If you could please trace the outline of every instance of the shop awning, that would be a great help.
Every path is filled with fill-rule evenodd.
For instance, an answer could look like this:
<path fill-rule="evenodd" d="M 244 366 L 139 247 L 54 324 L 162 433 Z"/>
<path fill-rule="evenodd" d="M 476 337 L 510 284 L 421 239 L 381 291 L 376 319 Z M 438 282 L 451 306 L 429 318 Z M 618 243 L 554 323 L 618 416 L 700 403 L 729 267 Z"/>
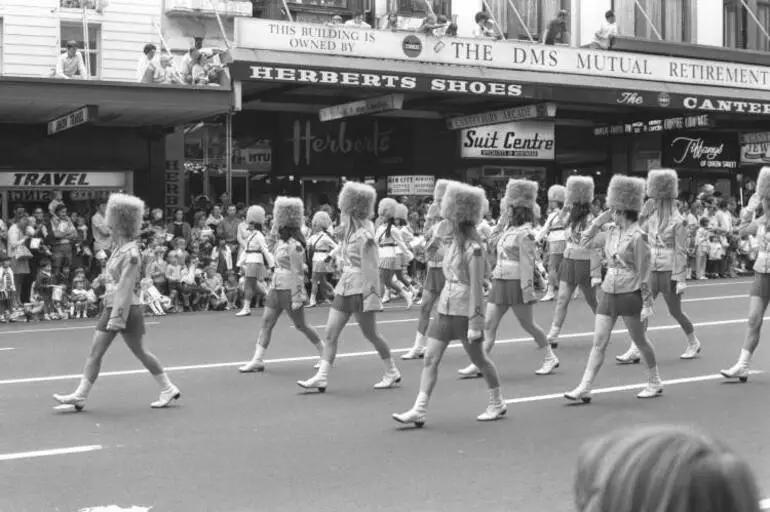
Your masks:
<path fill-rule="evenodd" d="M 45 124 L 49 121 L 86 105 L 98 106 L 99 125 L 110 126 L 172 126 L 204 119 L 228 111 L 231 105 L 231 91 L 225 88 L 203 87 L 191 87 L 98 81 L 84 81 L 53 79 L 2 77 L 0 81 L 0 119 L 4 123 Z"/>

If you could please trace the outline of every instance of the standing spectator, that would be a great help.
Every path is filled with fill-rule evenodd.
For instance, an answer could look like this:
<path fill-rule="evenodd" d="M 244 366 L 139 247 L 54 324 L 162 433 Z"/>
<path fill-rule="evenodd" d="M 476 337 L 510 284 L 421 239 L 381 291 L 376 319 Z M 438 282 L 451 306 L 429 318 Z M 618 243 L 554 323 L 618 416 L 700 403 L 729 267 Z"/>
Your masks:
<path fill-rule="evenodd" d="M 77 239 L 77 233 L 76 229 L 68 215 L 67 207 L 63 204 L 59 204 L 56 208 L 55 213 L 51 220 L 51 224 L 53 237 L 52 260 L 53 273 L 57 274 L 63 266 L 71 266 L 73 255 L 73 244 Z"/>
<path fill-rule="evenodd" d="M 359 28 L 372 29 L 371 25 L 364 21 L 364 14 L 361 12 L 357 12 L 352 19 L 347 21 L 344 25 L 347 26 Z"/>
<path fill-rule="evenodd" d="M 473 31 L 473 37 L 477 39 L 487 39 L 498 40 L 502 39 L 502 35 L 498 29 L 496 24 L 488 13 L 483 11 L 481 11 L 476 14 L 475 18 L 476 26 Z"/>
<path fill-rule="evenodd" d="M 15 300 L 17 294 L 14 277 L 14 273 L 11 267 L 11 259 L 7 256 L 3 256 L 0 260 L 0 321 L 4 323 L 10 321 L 10 316 Z"/>
<path fill-rule="evenodd" d="M 190 224 L 184 220 L 184 209 L 179 208 L 174 211 L 174 216 L 172 222 L 169 223 L 166 229 L 169 236 L 173 236 L 174 239 L 179 238 L 183 238 L 186 245 L 190 244 L 192 237 L 192 232 Z"/>
<path fill-rule="evenodd" d="M 55 77 L 61 79 L 78 79 L 89 80 L 88 73 L 86 69 L 82 54 L 79 50 L 76 42 L 71 40 L 66 43 L 66 51 L 61 54 L 57 61 Z"/>
<path fill-rule="evenodd" d="M 106 209 L 106 203 L 102 200 L 97 208 L 97 212 L 92 216 L 91 220 L 92 236 L 94 241 L 93 250 L 95 256 L 103 251 L 107 256 L 112 243 L 111 234 L 107 226 L 105 217 Z"/>
<path fill-rule="evenodd" d="M 221 222 L 224 220 L 224 216 L 222 214 L 222 207 L 219 205 L 213 205 L 211 212 L 206 221 L 206 224 L 209 225 L 212 229 L 216 230 Z"/>
<path fill-rule="evenodd" d="M 605 14 L 605 20 L 602 24 L 599 30 L 595 33 L 593 42 L 588 46 L 593 49 L 601 49 L 608 50 L 612 44 L 612 40 L 618 35 L 618 30 L 614 11 L 608 10 Z"/>
<path fill-rule="evenodd" d="M 555 19 L 552 20 L 548 25 L 544 41 L 545 45 L 565 44 L 569 42 L 566 39 L 567 28 L 566 24 L 567 14 L 567 10 L 560 10 Z"/>
<path fill-rule="evenodd" d="M 30 261 L 32 258 L 32 254 L 27 245 L 30 242 L 27 234 L 27 229 L 29 225 L 29 218 L 25 216 L 21 216 L 9 229 L 8 236 L 8 255 L 11 259 L 11 265 L 15 279 L 16 301 L 19 303 L 25 303 L 29 302 L 32 279 L 30 271 Z"/>
<path fill-rule="evenodd" d="M 51 215 L 55 215 L 57 207 L 60 205 L 64 205 L 63 194 L 61 191 L 57 190 L 53 192 L 54 197 L 48 205 L 48 209 Z"/>
<path fill-rule="evenodd" d="M 227 214 L 224 220 L 219 225 L 217 231 L 218 238 L 219 238 L 225 241 L 230 249 L 233 259 L 237 260 L 238 238 L 238 227 L 240 223 L 240 220 L 237 216 L 237 209 L 235 205 L 229 205 L 227 208 Z"/>

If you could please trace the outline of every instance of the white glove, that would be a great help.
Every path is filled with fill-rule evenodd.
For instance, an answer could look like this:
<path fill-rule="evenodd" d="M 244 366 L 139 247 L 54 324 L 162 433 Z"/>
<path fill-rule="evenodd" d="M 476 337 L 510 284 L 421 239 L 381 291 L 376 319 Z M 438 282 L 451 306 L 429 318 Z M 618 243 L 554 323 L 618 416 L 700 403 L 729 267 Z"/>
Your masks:
<path fill-rule="evenodd" d="M 477 330 L 469 329 L 467 332 L 467 336 L 468 340 L 472 342 L 474 341 L 478 341 L 483 339 L 483 334 L 482 332 Z"/>
<path fill-rule="evenodd" d="M 687 287 L 687 283 L 682 281 L 676 283 L 676 292 L 675 290 L 676 295 L 680 295 L 685 291 Z"/>
<path fill-rule="evenodd" d="M 602 283 L 602 279 L 597 277 L 593 277 L 592 279 L 591 277 L 591 287 L 593 288 L 601 285 Z"/>
<path fill-rule="evenodd" d="M 643 321 L 647 319 L 653 315 L 653 310 L 651 306 L 645 306 L 642 308 L 641 315 L 641 320 Z"/>

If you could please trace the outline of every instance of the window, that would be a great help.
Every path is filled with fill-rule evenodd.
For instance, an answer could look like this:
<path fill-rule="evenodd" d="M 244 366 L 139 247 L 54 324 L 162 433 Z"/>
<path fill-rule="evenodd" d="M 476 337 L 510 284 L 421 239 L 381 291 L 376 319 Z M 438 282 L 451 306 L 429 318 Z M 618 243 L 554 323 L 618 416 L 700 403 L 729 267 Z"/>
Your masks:
<path fill-rule="evenodd" d="M 4 49 L 3 42 L 3 21 L 4 21 L 2 17 L 0 17 L 0 76 L 2 76 L 3 72 L 3 47 Z"/>
<path fill-rule="evenodd" d="M 724 21 L 723 32 L 725 46 L 740 49 L 748 49 L 762 51 L 770 51 L 770 42 L 748 11 L 743 6 L 739 0 L 724 0 Z M 770 31 L 770 0 L 757 0 L 755 15 L 764 31 Z"/>
<path fill-rule="evenodd" d="M 766 31 L 770 32 L 770 1 L 759 1 L 757 5 L 757 17 L 761 26 L 765 28 Z M 770 41 L 762 31 L 758 31 L 757 36 L 759 40 L 756 49 L 762 51 L 770 51 Z"/>
<path fill-rule="evenodd" d="M 549 22 L 554 19 L 559 11 L 563 9 L 569 11 L 571 0 L 489 0 L 488 3 L 490 7 L 492 16 L 499 24 L 507 38 L 512 39 L 529 40 L 528 31 L 534 40 L 542 40 L 542 36 Z M 511 3 L 516 9 L 512 8 Z"/>
<path fill-rule="evenodd" d="M 65 8 L 80 9 L 84 8 L 91 9 L 96 9 L 97 0 L 59 0 L 59 4 L 61 8 Z"/>
<path fill-rule="evenodd" d="M 426 13 L 425 5 L 423 0 L 399 0 L 390 3 L 396 3 L 396 12 L 402 16 L 424 16 Z M 426 0 L 431 2 L 433 10 L 436 15 L 444 15 L 450 18 L 451 14 L 451 0 Z"/>
<path fill-rule="evenodd" d="M 66 24 L 62 23 L 60 33 L 60 44 L 62 53 L 66 51 L 66 43 L 71 40 L 76 42 L 82 54 L 91 77 L 97 79 L 100 75 L 100 67 L 101 61 L 100 56 L 101 26 L 98 24 L 88 24 L 88 50 L 83 43 L 85 33 L 83 24 L 76 23 L 72 24 Z"/>
<path fill-rule="evenodd" d="M 695 14 L 696 0 L 639 0 L 637 5 L 636 0 L 615 0 L 613 3 L 616 14 L 619 34 L 644 38 L 654 40 L 658 40 L 655 30 L 659 33 L 663 40 L 673 42 L 695 43 L 695 37 L 694 24 L 696 19 Z"/>

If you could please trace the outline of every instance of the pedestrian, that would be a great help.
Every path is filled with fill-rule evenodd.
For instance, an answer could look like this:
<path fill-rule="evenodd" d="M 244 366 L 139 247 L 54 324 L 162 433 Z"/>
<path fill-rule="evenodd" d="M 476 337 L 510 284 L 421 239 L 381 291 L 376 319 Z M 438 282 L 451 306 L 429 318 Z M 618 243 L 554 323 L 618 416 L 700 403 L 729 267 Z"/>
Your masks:
<path fill-rule="evenodd" d="M 100 372 L 103 358 L 119 332 L 131 351 L 155 378 L 161 389 L 159 399 L 150 405 L 154 408 L 164 408 L 181 397 L 180 390 L 172 383 L 155 355 L 145 349 L 143 343 L 145 332 L 141 294 L 141 253 L 137 242 L 140 232 L 145 206 L 143 201 L 133 196 L 122 194 L 112 194 L 108 200 L 106 212 L 106 223 L 113 237 L 114 249 L 106 264 L 105 273 L 108 282 L 104 299 L 105 308 L 97 323 L 90 354 L 86 360 L 84 372 L 79 385 L 73 394 L 66 395 L 53 394 L 54 399 L 65 406 L 81 411 Z"/>
<path fill-rule="evenodd" d="M 568 42 L 566 37 L 567 31 L 566 23 L 567 15 L 567 10 L 560 10 L 555 18 L 549 22 L 544 39 L 544 45 L 567 44 Z"/>
<path fill-rule="evenodd" d="M 497 368 L 487 355 L 483 347 L 484 311 L 483 283 L 486 254 L 476 227 L 481 220 L 487 200 L 483 189 L 460 183 L 452 183 L 447 188 L 442 200 L 441 215 L 445 220 L 445 227 L 452 237 L 452 244 L 446 249 L 443 266 L 446 283 L 438 300 L 438 316 L 431 321 L 428 333 L 427 348 L 419 391 L 413 407 L 405 413 L 391 415 L 396 422 L 422 427 L 425 423 L 428 405 L 436 384 L 440 362 L 450 342 L 461 341 L 466 352 L 473 363 L 479 368 L 486 380 L 489 391 L 489 402 L 486 411 L 477 417 L 477 421 L 494 421 L 506 415 L 507 408 L 503 399 Z"/>
<path fill-rule="evenodd" d="M 564 324 L 573 293 L 579 288 L 582 292 L 590 309 L 596 314 L 597 303 L 595 286 L 601 283 L 601 269 L 600 258 L 596 250 L 588 246 L 583 237 L 584 233 L 589 227 L 594 218 L 591 208 L 594 197 L 594 182 L 591 176 L 570 176 L 566 182 L 565 205 L 561 218 L 555 222 L 559 224 L 566 223 L 565 237 L 566 244 L 559 270 L 559 285 L 552 323 L 548 336 L 549 342 L 553 348 L 558 348 L 558 339 Z"/>
<path fill-rule="evenodd" d="M 307 294 L 304 283 L 306 254 L 306 242 L 301 232 L 304 221 L 304 205 L 302 199 L 291 197 L 278 197 L 275 202 L 273 213 L 273 233 L 278 237 L 273 252 L 276 267 L 272 280 L 272 285 L 266 300 L 261 329 L 259 334 L 254 356 L 249 363 L 239 369 L 240 373 L 260 372 L 265 370 L 264 355 L 270 344 L 274 327 L 282 312 L 286 311 L 297 329 L 307 337 L 321 356 L 323 348 L 319 335 L 307 322 L 303 311 Z"/>
<path fill-rule="evenodd" d="M 388 344 L 378 331 L 376 324 L 376 312 L 383 310 L 380 289 L 377 248 L 372 220 L 376 198 L 376 190 L 369 185 L 347 181 L 339 194 L 338 204 L 342 217 L 343 236 L 338 251 L 343 267 L 327 322 L 326 337 L 322 359 L 315 375 L 308 380 L 297 382 L 300 387 L 307 389 L 318 389 L 321 393 L 327 389 L 328 376 L 337 354 L 339 337 L 351 316 L 355 316 L 363 334 L 374 346 L 385 366 L 385 375 L 374 385 L 374 389 L 386 389 L 396 387 L 401 381 L 401 375 L 394 362 Z"/>
<path fill-rule="evenodd" d="M 651 253 L 651 273 L 650 290 L 653 302 L 661 293 L 668 308 L 669 313 L 681 326 L 687 338 L 687 348 L 680 358 L 684 360 L 692 360 L 701 353 L 701 345 L 695 333 L 694 326 L 682 309 L 682 296 L 687 286 L 688 240 L 687 222 L 676 206 L 678 194 L 678 173 L 673 170 L 650 170 L 647 177 L 647 196 L 650 198 L 641 216 L 643 229 L 647 232 Z M 616 357 L 617 361 L 623 364 L 633 364 L 641 362 L 641 354 L 632 341 L 630 348 L 622 355 Z M 643 324 L 647 333 L 647 322 Z"/>
<path fill-rule="evenodd" d="M 445 279 L 442 266 L 446 247 L 451 243 L 451 237 L 445 235 L 438 230 L 442 224 L 441 211 L 442 199 L 449 184 L 457 182 L 440 178 L 436 183 L 434 190 L 434 202 L 429 208 L 427 215 L 425 230 L 426 245 L 425 249 L 428 269 L 423 287 L 422 301 L 419 314 L 417 330 L 413 346 L 401 359 L 408 360 L 424 358 L 427 341 L 426 335 L 433 309 L 444 287 Z"/>
<path fill-rule="evenodd" d="M 759 344 L 764 315 L 770 301 L 770 257 L 768 253 L 770 242 L 770 167 L 763 167 L 760 171 L 757 181 L 756 193 L 752 196 L 748 204 L 743 210 L 738 236 L 752 235 L 757 237 L 758 249 L 757 255 L 754 265 L 754 279 L 749 293 L 750 297 L 747 330 L 744 342 L 737 363 L 730 368 L 722 370 L 721 374 L 728 379 L 738 379 L 742 382 L 746 382 L 749 376 L 751 359 Z M 762 211 L 761 215 L 757 217 L 757 210 L 761 207 Z"/>
<path fill-rule="evenodd" d="M 632 339 L 636 343 L 649 370 L 648 384 L 636 397 L 641 398 L 652 398 L 662 395 L 663 388 L 658 369 L 654 347 L 645 336 L 643 323 L 652 313 L 652 296 L 649 288 L 651 264 L 650 249 L 646 235 L 639 225 L 638 220 L 643 203 L 646 183 L 644 179 L 615 175 L 610 181 L 607 201 L 609 208 L 595 219 L 590 228 L 583 234 L 584 244 L 591 247 L 603 247 L 608 263 L 608 270 L 602 285 L 603 292 L 602 299 L 596 310 L 593 344 L 584 374 L 578 387 L 564 394 L 565 398 L 575 401 L 590 402 L 593 383 L 604 361 L 612 330 L 618 318 L 622 317 Z M 612 219 L 615 225 L 603 232 L 602 227 Z"/>
<path fill-rule="evenodd" d="M 566 231 L 567 223 L 566 218 L 561 216 L 564 207 L 566 191 L 565 187 L 557 184 L 550 187 L 548 191 L 548 200 L 551 211 L 543 227 L 538 236 L 539 240 L 546 239 L 548 254 L 549 286 L 548 291 L 541 301 L 547 302 L 555 299 L 559 283 L 559 271 L 566 245 Z"/>
<path fill-rule="evenodd" d="M 524 179 L 511 179 L 508 183 L 503 201 L 505 213 L 502 217 L 494 243 L 496 254 L 496 263 L 492 273 L 492 284 L 485 313 L 484 346 L 486 354 L 490 354 L 494 346 L 501 320 L 508 311 L 512 310 L 522 328 L 533 337 L 538 347 L 544 351 L 544 360 L 541 366 L 535 373 L 539 375 L 547 375 L 560 365 L 548 342 L 545 333 L 534 319 L 534 305 L 537 301 L 536 290 L 534 284 L 537 258 L 534 231 L 535 211 L 538 187 L 538 182 Z M 473 363 L 457 372 L 463 377 L 483 376 L 483 371 Z"/>

